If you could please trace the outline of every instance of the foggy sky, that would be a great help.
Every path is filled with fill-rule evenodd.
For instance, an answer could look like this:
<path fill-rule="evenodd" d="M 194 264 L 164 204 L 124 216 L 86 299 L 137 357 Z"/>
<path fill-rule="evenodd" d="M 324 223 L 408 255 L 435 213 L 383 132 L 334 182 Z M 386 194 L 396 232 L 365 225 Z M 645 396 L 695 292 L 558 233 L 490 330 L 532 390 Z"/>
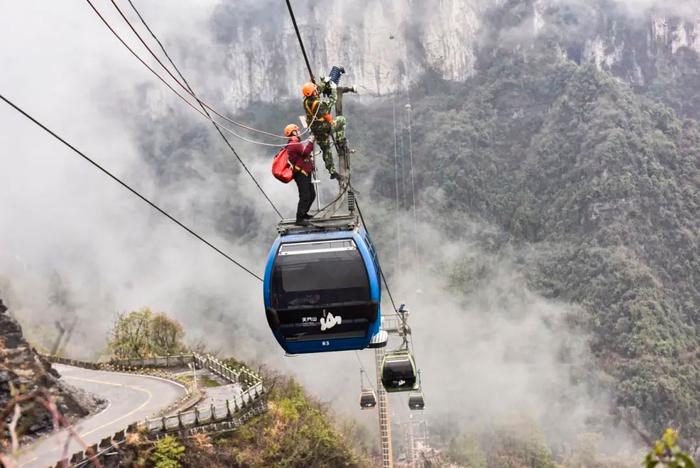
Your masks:
<path fill-rule="evenodd" d="M 27 325 L 35 344 L 48 347 L 55 336 L 53 319 L 81 318 L 67 352 L 77 357 L 97 359 L 103 351 L 114 314 L 146 306 L 171 314 L 185 325 L 190 340 L 209 339 L 212 348 L 244 358 L 255 359 L 296 374 L 324 401 L 332 401 L 348 412 L 355 409 L 359 384 L 357 364 L 352 353 L 284 358 L 264 320 L 260 284 L 159 215 L 6 106 L 0 104 L 0 209 L 0 295 L 18 318 Z M 210 128 L 205 131 L 212 151 L 196 154 L 188 170 L 198 175 L 185 183 L 163 186 L 141 152 L 143 135 L 166 142 L 205 122 L 182 104 L 122 48 L 84 2 L 0 1 L 0 91 L 100 163 L 160 203 L 260 275 L 277 218 L 243 172 L 231 180 L 221 180 L 219 165 L 238 166 Z M 411 299 L 418 360 L 423 369 L 427 404 L 436 415 L 451 411 L 472 421 L 525 408 L 542 417 L 556 386 L 580 397 L 562 425 L 574 431 L 584 428 L 586 416 L 606 406 L 606 394 L 590 396 L 581 387 L 568 387 L 570 368 L 588 363 L 585 337 L 571 335 L 557 324 L 571 309 L 571 305 L 551 303 L 529 292 L 509 262 L 486 258 L 495 265 L 482 290 L 462 304 L 426 266 L 420 296 L 410 278 L 395 278 L 403 287 L 396 291 Z M 177 2 L 151 0 L 137 2 L 193 85 L 207 99 L 222 95 L 229 81 L 222 69 L 227 49 L 210 35 L 211 16 L 219 0 Z M 217 206 L 233 192 L 240 204 L 253 205 L 259 224 L 250 226 L 253 240 L 243 244 L 218 232 L 210 214 L 194 208 Z M 270 195 L 289 217 L 293 213 L 296 189 L 269 178 L 269 149 L 255 149 L 232 140 Z M 632 14 L 654 7 L 688 16 L 698 9 L 694 3 L 615 0 Z M 55 274 L 71 294 L 73 307 L 62 309 L 48 303 Z M 445 245 L 444 253 L 472 250 L 475 257 L 484 256 L 476 244 L 466 237 L 461 245 Z M 107 0 L 95 2 L 127 37 L 131 37 Z M 555 358 L 563 345 L 575 346 L 576 360 L 563 367 Z M 422 225 L 423 239 L 439 239 L 442 234 Z M 370 425 L 376 417 L 372 412 L 358 416 Z M 405 407 L 404 397 L 391 397 L 396 407 Z M 370 370 L 371 353 L 365 351 L 361 357 Z"/>

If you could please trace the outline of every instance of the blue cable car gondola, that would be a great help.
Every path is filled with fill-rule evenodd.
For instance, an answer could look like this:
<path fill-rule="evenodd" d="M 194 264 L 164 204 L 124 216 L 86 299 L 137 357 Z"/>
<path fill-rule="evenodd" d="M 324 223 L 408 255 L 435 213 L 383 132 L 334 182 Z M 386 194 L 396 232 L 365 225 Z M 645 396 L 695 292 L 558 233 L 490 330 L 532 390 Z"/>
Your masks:
<path fill-rule="evenodd" d="M 294 227 L 290 222 L 285 229 L 283 222 L 280 226 L 280 234 L 270 250 L 264 277 L 264 302 L 268 324 L 281 347 L 289 354 L 353 350 L 384 346 L 386 342 L 386 332 L 381 332 L 381 287 L 379 266 L 376 253 L 366 230 L 355 223 L 343 224 L 331 219 L 327 224 L 320 221 L 309 227 Z"/>

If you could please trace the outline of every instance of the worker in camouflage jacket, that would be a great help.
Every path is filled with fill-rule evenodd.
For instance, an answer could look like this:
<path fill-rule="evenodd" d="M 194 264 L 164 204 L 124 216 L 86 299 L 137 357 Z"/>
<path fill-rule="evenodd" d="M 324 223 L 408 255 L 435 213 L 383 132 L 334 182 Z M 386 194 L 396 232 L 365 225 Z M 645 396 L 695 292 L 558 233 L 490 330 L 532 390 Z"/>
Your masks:
<path fill-rule="evenodd" d="M 304 105 L 307 123 L 322 151 L 324 163 L 332 179 L 340 179 L 339 175 L 335 168 L 331 148 L 331 134 L 333 134 L 336 144 L 341 148 L 347 149 L 345 133 L 345 118 L 341 116 L 342 112 L 342 94 L 346 92 L 356 92 L 356 87 L 339 87 L 333 82 L 327 79 L 322 79 L 319 85 L 312 82 L 306 83 L 302 89 L 304 97 Z M 339 117 L 334 121 L 331 113 L 336 104 Z"/>

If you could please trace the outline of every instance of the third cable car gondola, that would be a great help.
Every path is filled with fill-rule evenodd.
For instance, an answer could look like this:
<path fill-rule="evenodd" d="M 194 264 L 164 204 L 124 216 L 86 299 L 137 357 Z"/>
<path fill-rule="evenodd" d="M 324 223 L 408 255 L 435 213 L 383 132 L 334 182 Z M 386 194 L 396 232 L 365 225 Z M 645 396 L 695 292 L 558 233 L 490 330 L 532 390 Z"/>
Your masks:
<path fill-rule="evenodd" d="M 360 402 L 360 406 L 362 410 L 370 409 L 375 407 L 377 403 L 376 393 L 373 388 L 365 386 L 364 369 L 361 369 L 360 373 L 361 375 L 361 385 Z M 359 356 L 358 359 L 359 362 Z"/>
<path fill-rule="evenodd" d="M 417 378 L 417 371 L 414 358 L 408 349 L 403 348 L 386 354 L 383 358 L 381 380 L 387 392 L 400 392 L 411 391 L 416 388 Z"/>
<path fill-rule="evenodd" d="M 264 276 L 264 300 L 268 323 L 280 345 L 288 354 L 351 350 L 385 346 L 387 333 L 380 330 L 381 318 L 380 302 L 381 298 L 380 270 L 376 253 L 366 231 L 352 215 L 314 221 L 312 225 L 301 227 L 280 223 L 280 235 L 271 248 Z"/>
<path fill-rule="evenodd" d="M 375 407 L 377 403 L 377 398 L 374 389 L 368 388 L 364 388 L 366 389 L 362 389 L 360 397 L 360 406 L 362 410 L 370 409 Z"/>
<path fill-rule="evenodd" d="M 409 395 L 408 405 L 410 410 L 423 410 L 425 406 L 423 392 L 419 390 L 417 391 L 412 391 Z"/>
<path fill-rule="evenodd" d="M 409 393 L 408 401 L 408 405 L 410 410 L 423 410 L 425 406 L 424 397 L 422 390 L 421 379 L 421 372 L 419 369 L 418 374 L 418 381 L 416 385 L 416 389 Z"/>

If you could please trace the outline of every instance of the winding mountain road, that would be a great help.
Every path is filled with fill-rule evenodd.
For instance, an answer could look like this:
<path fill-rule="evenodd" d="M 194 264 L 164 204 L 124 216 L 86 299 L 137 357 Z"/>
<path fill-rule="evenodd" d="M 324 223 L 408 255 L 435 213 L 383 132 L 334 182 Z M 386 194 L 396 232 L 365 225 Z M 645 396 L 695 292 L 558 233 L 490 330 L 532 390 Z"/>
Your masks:
<path fill-rule="evenodd" d="M 186 393 L 183 386 L 163 379 L 141 375 L 90 370 L 62 365 L 53 365 L 65 381 L 72 385 L 83 389 L 106 400 L 108 404 L 102 411 L 78 422 L 75 427 L 83 440 L 89 445 L 100 442 L 103 438 L 112 436 L 116 432 L 126 428 L 131 423 L 142 420 L 155 414 L 180 398 Z M 67 449 L 64 449 L 68 436 L 66 431 L 60 431 L 23 449 L 19 461 L 19 467 L 48 467 L 53 465 L 67 453 L 68 457 L 84 448 L 78 441 L 71 439 Z"/>

